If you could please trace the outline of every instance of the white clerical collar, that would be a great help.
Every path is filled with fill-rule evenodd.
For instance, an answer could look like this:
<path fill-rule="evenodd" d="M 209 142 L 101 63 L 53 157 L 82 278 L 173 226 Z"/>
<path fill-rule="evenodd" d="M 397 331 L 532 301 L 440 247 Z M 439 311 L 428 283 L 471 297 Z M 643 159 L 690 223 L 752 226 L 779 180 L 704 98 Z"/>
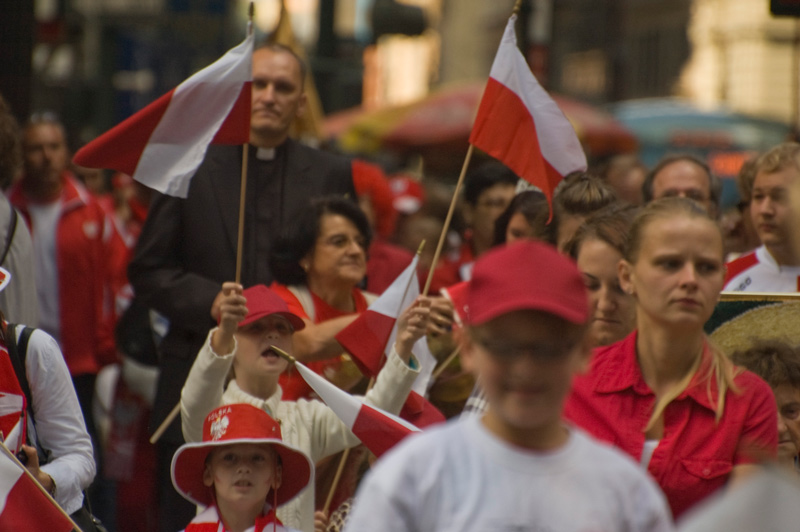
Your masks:
<path fill-rule="evenodd" d="M 274 160 L 276 152 L 275 148 L 268 148 L 258 147 L 256 154 L 256 158 L 260 160 Z"/>

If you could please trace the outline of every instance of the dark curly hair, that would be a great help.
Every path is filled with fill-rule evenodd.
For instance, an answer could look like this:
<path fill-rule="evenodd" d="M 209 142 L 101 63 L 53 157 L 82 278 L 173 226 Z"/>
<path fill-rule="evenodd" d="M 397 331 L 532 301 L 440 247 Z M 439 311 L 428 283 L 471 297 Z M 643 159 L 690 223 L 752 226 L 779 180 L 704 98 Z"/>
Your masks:
<path fill-rule="evenodd" d="M 326 215 L 340 215 L 352 222 L 361 233 L 365 240 L 365 249 L 369 247 L 372 236 L 366 216 L 354 202 L 339 196 L 327 196 L 311 200 L 309 207 L 303 211 L 300 217 L 275 242 L 270 253 L 269 263 L 274 279 L 278 282 L 285 285 L 306 284 L 306 274 L 299 262 L 313 249 L 319 236 L 321 219 Z"/>

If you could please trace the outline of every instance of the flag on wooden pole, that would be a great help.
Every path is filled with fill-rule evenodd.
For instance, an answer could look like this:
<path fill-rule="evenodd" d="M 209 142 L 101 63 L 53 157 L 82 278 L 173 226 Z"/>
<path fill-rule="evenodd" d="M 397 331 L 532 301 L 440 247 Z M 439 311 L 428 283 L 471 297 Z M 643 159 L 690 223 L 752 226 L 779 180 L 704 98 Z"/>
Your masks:
<path fill-rule="evenodd" d="M 251 97 L 253 36 L 249 31 L 247 38 L 214 63 L 193 75 L 171 91 L 81 148 L 74 157 L 75 164 L 86 167 L 113 169 L 132 176 L 136 180 L 163 193 L 180 197 L 187 197 L 190 181 L 204 157 L 209 144 L 245 144 L 249 141 Z"/>
<path fill-rule="evenodd" d="M 21 531 L 30 530 L 54 532 L 70 532 L 74 529 L 72 522 L 53 500 L 49 498 L 29 475 L 18 461 L 14 460 L 6 447 L 2 446 L 0 454 L 0 530 L 7 531 Z"/>
<path fill-rule="evenodd" d="M 421 432 L 418 428 L 400 418 L 373 406 L 368 405 L 337 387 L 299 362 L 295 362 L 295 367 L 300 374 L 319 396 L 372 453 L 379 457 L 405 437 L 415 432 Z"/>
<path fill-rule="evenodd" d="M 540 188 L 551 202 L 554 189 L 560 180 L 570 172 L 587 169 L 586 158 L 574 129 L 557 105 L 534 77 L 518 47 L 514 26 L 517 16 L 511 15 L 491 70 L 490 77 L 480 104 L 470 138 L 470 143 L 502 162 L 522 178 Z"/>

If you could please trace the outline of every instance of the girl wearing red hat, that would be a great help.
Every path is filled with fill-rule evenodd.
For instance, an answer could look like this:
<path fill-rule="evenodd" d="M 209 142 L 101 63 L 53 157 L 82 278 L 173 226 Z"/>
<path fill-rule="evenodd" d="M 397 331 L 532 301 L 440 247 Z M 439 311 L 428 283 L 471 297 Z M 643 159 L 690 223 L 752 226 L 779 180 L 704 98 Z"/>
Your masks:
<path fill-rule="evenodd" d="M 277 507 L 289 501 L 307 487 L 313 475 L 313 464 L 306 454 L 282 441 L 280 425 L 264 411 L 247 404 L 231 404 L 212 411 L 204 421 L 202 442 L 184 444 L 174 455 L 171 468 L 173 484 L 178 492 L 192 503 L 207 507 L 186 527 L 185 532 L 237 532 L 288 531 L 275 516 Z"/>
<path fill-rule="evenodd" d="M 222 405 L 245 402 L 268 413 L 281 424 L 284 441 L 306 452 L 314 462 L 358 444 L 358 440 L 340 419 L 322 402 L 314 400 L 283 401 L 279 378 L 289 363 L 276 354 L 271 345 L 291 353 L 293 333 L 305 327 L 304 321 L 290 311 L 285 301 L 263 284 L 242 291 L 242 286 L 225 282 L 220 310 L 220 327 L 211 330 L 191 369 L 182 393 L 181 402 L 182 429 L 187 442 L 200 442 L 206 435 L 202 428 L 208 412 Z M 410 362 L 412 345 L 425 333 L 430 309 L 416 303 L 405 311 L 398 321 L 398 333 L 394 348 L 377 378 L 374 387 L 365 397 L 365 402 L 395 414 L 399 412 L 419 372 Z M 278 510 L 278 516 L 285 525 L 309 532 L 314 530 L 314 492 L 311 488 Z M 232 370 L 234 378 L 227 383 L 226 377 Z"/>

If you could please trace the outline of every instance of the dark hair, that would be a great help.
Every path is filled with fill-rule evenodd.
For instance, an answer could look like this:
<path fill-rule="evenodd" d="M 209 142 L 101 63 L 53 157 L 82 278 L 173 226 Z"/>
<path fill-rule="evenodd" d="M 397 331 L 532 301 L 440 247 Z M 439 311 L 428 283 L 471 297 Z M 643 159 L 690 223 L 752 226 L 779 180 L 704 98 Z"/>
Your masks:
<path fill-rule="evenodd" d="M 671 154 L 662 158 L 651 170 L 646 176 L 642 186 L 642 195 L 645 203 L 653 202 L 653 185 L 655 178 L 659 172 L 668 166 L 674 163 L 684 161 L 694 164 L 703 170 L 709 179 L 709 199 L 715 209 L 715 214 L 719 212 L 722 189 L 722 184 L 719 178 L 712 173 L 709 166 L 702 159 L 690 154 Z"/>
<path fill-rule="evenodd" d="M 22 155 L 19 125 L 1 94 L 0 96 L 0 188 L 7 188 L 12 182 L 22 165 Z"/>
<path fill-rule="evenodd" d="M 482 192 L 491 187 L 500 184 L 516 185 L 519 179 L 516 174 L 501 163 L 494 161 L 489 161 L 482 164 L 467 175 L 464 184 L 464 200 L 472 206 L 476 205 Z"/>
<path fill-rule="evenodd" d="M 537 239 L 555 245 L 557 230 L 557 222 L 555 217 L 548 225 L 549 207 L 546 196 L 542 192 L 533 190 L 526 190 L 517 194 L 503 213 L 495 220 L 495 228 L 494 245 L 506 243 L 506 232 L 511 219 L 517 213 L 522 214 L 533 229 Z"/>
<path fill-rule="evenodd" d="M 631 226 L 638 210 L 635 206 L 617 203 L 608 206 L 596 212 L 587 218 L 585 222 L 577 231 L 566 247 L 566 251 L 573 259 L 577 260 L 582 243 L 588 240 L 597 240 L 605 243 L 624 256 L 627 241 Z"/>
<path fill-rule="evenodd" d="M 319 234 L 321 221 L 324 215 L 340 215 L 352 222 L 365 239 L 365 248 L 368 248 L 372 236 L 366 216 L 356 203 L 340 196 L 327 196 L 319 198 L 312 199 L 308 208 L 303 210 L 299 218 L 292 223 L 290 228 L 278 237 L 271 250 L 269 261 L 271 271 L 275 280 L 284 285 L 306 284 L 306 274 L 299 262 L 315 247 Z"/>
<path fill-rule="evenodd" d="M 265 49 L 274 52 L 286 53 L 292 56 L 298 64 L 299 68 L 301 82 L 300 87 L 303 92 L 307 73 L 307 66 L 303 60 L 291 47 L 278 43 L 267 40 L 257 45 L 254 51 Z"/>
<path fill-rule="evenodd" d="M 777 340 L 758 340 L 749 349 L 742 351 L 736 351 L 731 357 L 732 361 L 736 364 L 744 367 L 757 375 L 774 388 L 784 384 L 800 389 L 800 349 Z"/>
<path fill-rule="evenodd" d="M 599 178 L 585 172 L 573 172 L 565 177 L 555 190 L 553 202 L 555 214 L 559 216 L 573 216 L 577 215 L 584 216 L 588 215 L 618 201 L 618 197 L 615 191 L 607 184 Z"/>

